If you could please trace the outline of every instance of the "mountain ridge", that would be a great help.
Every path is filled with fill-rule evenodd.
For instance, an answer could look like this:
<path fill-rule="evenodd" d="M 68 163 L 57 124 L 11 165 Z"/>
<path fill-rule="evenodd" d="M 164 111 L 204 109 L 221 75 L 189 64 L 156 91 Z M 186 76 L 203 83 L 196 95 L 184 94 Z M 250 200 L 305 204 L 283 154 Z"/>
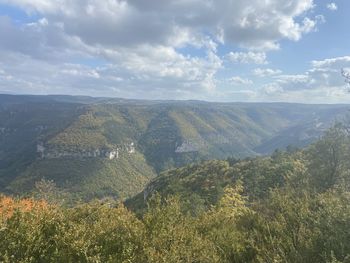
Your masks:
<path fill-rule="evenodd" d="M 290 144 L 298 147 L 302 147 L 314 141 L 337 120 L 341 119 L 348 111 L 348 105 L 318 105 L 275 103 L 221 103 L 182 101 L 140 101 L 119 99 L 65 96 L 22 96 L 0 95 L 0 190 L 13 193 L 29 192 L 33 189 L 36 181 L 42 178 L 54 179 L 58 186 L 70 191 L 79 189 L 80 177 L 83 190 L 78 194 L 83 198 L 92 198 L 95 192 L 97 197 L 110 196 L 118 198 L 126 198 L 141 191 L 150 179 L 154 178 L 158 173 L 167 169 L 205 160 L 232 157 L 240 158 L 268 154 L 278 148 L 283 149 Z M 134 153 L 125 155 L 120 159 L 108 158 L 108 154 L 117 155 L 118 145 L 129 145 L 134 144 Z M 42 160 L 37 148 L 42 144 L 48 149 L 54 149 L 56 160 Z M 95 174 L 104 178 L 100 184 L 94 179 L 95 185 L 84 186 L 84 172 L 88 178 Z M 124 191 L 122 186 L 117 183 L 133 186 L 128 191 Z M 48 167 L 50 161 L 55 168 L 51 171 Z M 84 162 L 89 169 L 80 169 Z M 106 176 L 98 171 L 104 171 L 112 176 Z M 94 156 L 93 151 L 100 151 L 99 155 Z M 108 189 L 108 184 L 115 186 Z"/>

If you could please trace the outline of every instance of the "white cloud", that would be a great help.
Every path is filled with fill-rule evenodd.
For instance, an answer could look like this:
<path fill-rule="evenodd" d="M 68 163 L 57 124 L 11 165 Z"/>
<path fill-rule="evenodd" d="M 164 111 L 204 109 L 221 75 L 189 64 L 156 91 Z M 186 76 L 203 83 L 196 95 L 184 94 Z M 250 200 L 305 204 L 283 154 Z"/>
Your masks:
<path fill-rule="evenodd" d="M 344 77 L 341 74 L 341 69 L 345 69 L 350 68 L 350 57 L 345 56 L 312 61 L 311 62 L 311 68 L 306 71 L 302 74 L 290 75 L 279 75 L 273 76 L 273 81 L 262 86 L 260 90 L 261 96 L 271 100 L 288 101 L 296 101 L 308 103 L 312 102 L 317 103 L 350 102 L 350 94 L 347 89 Z"/>
<path fill-rule="evenodd" d="M 223 66 L 223 59 L 229 59 L 232 63 L 255 64 L 261 65 L 268 64 L 266 51 L 278 49 L 280 40 L 289 40 L 298 41 L 303 35 L 315 30 L 321 19 L 310 12 L 314 9 L 313 0 L 272 0 L 268 1 L 192 0 L 183 1 L 173 0 L 166 1 L 158 0 L 112 0 L 106 1 L 92 0 L 0 0 L 0 4 L 6 4 L 16 6 L 39 19 L 35 22 L 20 24 L 5 16 L 0 17 L 0 35 L 7 37 L 0 40 L 0 66 L 19 81 L 6 82 L 6 86 L 27 93 L 77 93 L 94 95 L 163 98 L 204 98 L 211 98 L 211 94 L 217 89 L 217 73 Z M 224 58 L 220 57 L 216 50 L 219 43 L 245 52 L 231 52 Z M 202 55 L 183 54 L 182 48 L 195 48 Z M 89 65 L 86 61 L 94 60 L 103 61 L 98 65 Z M 244 79 L 235 79 L 242 84 L 249 84 L 252 80 Z M 272 71 L 264 74 L 276 75 Z"/>
<path fill-rule="evenodd" d="M 310 32 L 310 27 L 314 28 L 317 22 L 317 18 L 305 17 L 302 23 L 297 22 L 297 18 L 304 15 L 314 7 L 313 0 L 288 0 L 282 2 L 278 0 L 264 1 L 256 0 L 248 1 L 240 0 L 236 1 L 222 0 L 217 1 L 203 0 L 193 0 L 183 1 L 171 0 L 167 1 L 149 0 L 145 5 L 144 1 L 136 0 L 123 1 L 119 0 L 102 1 L 96 0 L 0 0 L 0 2 L 21 7 L 28 12 L 37 12 L 52 22 L 62 23 L 65 33 L 69 35 L 79 37 L 83 42 L 93 45 L 97 44 L 115 46 L 126 46 L 142 44 L 175 45 L 190 44 L 194 36 L 203 35 L 203 30 L 215 36 L 217 41 L 226 42 L 252 48 L 275 49 L 278 45 L 278 41 L 284 38 L 295 40 L 301 39 L 302 34 Z"/>
<path fill-rule="evenodd" d="M 341 68 L 342 67 L 349 64 L 350 62 L 350 56 L 344 56 L 342 57 L 330 58 L 322 60 L 313 60 L 311 63 L 312 67 L 317 68 L 326 68 L 333 67 L 331 68 L 337 67 Z"/>
<path fill-rule="evenodd" d="M 266 95 L 273 95 L 282 94 L 284 91 L 282 87 L 276 83 L 268 83 L 270 84 L 263 85 L 262 89 L 262 93 Z"/>
<path fill-rule="evenodd" d="M 227 54 L 227 58 L 230 59 L 228 60 L 234 63 L 253 64 L 267 64 L 266 55 L 266 53 L 262 52 L 254 52 L 250 51 L 248 52 L 231 52 Z"/>
<path fill-rule="evenodd" d="M 23 55 L 18 57 L 14 54 L 6 52 L 6 54 L 0 52 L 0 68 L 5 68 L 17 76 L 16 81 L 11 82 L 2 80 L 0 87 L 5 88 L 11 87 L 21 93 L 46 94 L 44 93 L 88 94 L 96 96 L 116 96 L 132 98 L 137 98 L 142 94 L 143 98 L 154 99 L 165 99 L 169 98 L 188 99 L 200 96 L 202 100 L 215 88 L 216 82 L 214 75 L 221 66 L 221 60 L 209 50 L 207 56 L 202 58 L 188 58 L 176 52 L 172 48 L 160 47 L 141 47 L 136 50 L 122 50 L 115 52 L 103 50 L 111 63 L 94 68 L 77 64 L 65 63 L 57 65 Z"/>
<path fill-rule="evenodd" d="M 293 84 L 304 83 L 308 83 L 309 81 L 309 76 L 306 74 L 300 74 L 298 75 L 281 75 L 276 77 L 277 82 L 285 84 Z"/>
<path fill-rule="evenodd" d="M 237 85 L 252 85 L 253 83 L 253 81 L 249 79 L 240 77 L 241 76 L 234 76 L 228 79 L 228 80 L 230 84 Z"/>
<path fill-rule="evenodd" d="M 253 74 L 256 76 L 261 77 L 265 77 L 281 74 L 282 72 L 282 71 L 278 69 L 262 68 L 257 68 L 253 70 Z"/>
<path fill-rule="evenodd" d="M 332 11 L 336 11 L 338 9 L 338 5 L 337 7 L 336 3 L 332 2 L 333 3 L 329 3 L 327 4 L 327 8 Z"/>
<path fill-rule="evenodd" d="M 81 66 L 73 65 L 69 65 L 71 66 L 67 68 L 69 69 L 62 69 L 61 72 L 64 76 L 64 74 L 74 76 L 91 78 L 98 79 L 100 78 L 100 74 L 97 71 L 97 70 L 85 68 Z"/>

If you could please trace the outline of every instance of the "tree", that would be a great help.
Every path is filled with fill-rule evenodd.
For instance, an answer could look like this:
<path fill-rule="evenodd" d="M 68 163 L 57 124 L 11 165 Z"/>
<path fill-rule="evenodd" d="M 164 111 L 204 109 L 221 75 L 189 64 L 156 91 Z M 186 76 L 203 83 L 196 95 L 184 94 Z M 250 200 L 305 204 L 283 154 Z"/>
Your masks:
<path fill-rule="evenodd" d="M 173 197 L 163 200 L 157 195 L 150 200 L 148 212 L 144 216 L 143 221 L 145 229 L 143 249 L 146 256 L 145 262 L 154 262 L 175 263 L 179 262 L 204 263 L 220 262 L 219 257 L 214 244 L 197 230 L 195 218 L 188 214 L 182 213 L 181 204 L 178 197 Z"/>
<path fill-rule="evenodd" d="M 61 205 L 67 202 L 67 194 L 57 187 L 55 182 L 52 180 L 48 180 L 44 178 L 42 178 L 42 179 L 36 182 L 35 183 L 35 190 L 34 188 L 33 194 L 34 198 L 44 200 L 50 204 Z"/>
<path fill-rule="evenodd" d="M 338 124 L 329 129 L 321 139 L 310 147 L 307 151 L 307 157 L 309 161 L 309 169 L 311 177 L 312 185 L 316 186 L 320 190 L 326 190 L 332 187 L 337 183 L 348 167 L 349 147 L 349 138 L 347 133 L 342 124 Z"/>

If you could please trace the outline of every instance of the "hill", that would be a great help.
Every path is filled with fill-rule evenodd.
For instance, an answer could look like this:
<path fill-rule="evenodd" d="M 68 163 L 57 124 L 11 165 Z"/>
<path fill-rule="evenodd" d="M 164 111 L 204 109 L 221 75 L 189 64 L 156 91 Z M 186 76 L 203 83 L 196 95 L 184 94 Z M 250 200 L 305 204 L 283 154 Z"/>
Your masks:
<path fill-rule="evenodd" d="M 314 105 L 271 103 L 212 103 L 196 101 L 151 101 L 65 96 L 20 96 L 0 95 L 0 190 L 9 193 L 30 193 L 38 179 L 44 178 L 55 181 L 58 187 L 74 193 L 80 198 L 87 199 L 110 196 L 114 198 L 125 198 L 141 191 L 148 181 L 158 173 L 167 169 L 205 160 L 231 157 L 240 158 L 263 155 L 273 152 L 277 148 L 283 149 L 289 145 L 304 146 L 314 141 L 337 119 L 341 119 L 347 111 L 347 105 Z"/>
<path fill-rule="evenodd" d="M 224 188 L 242 186 L 244 190 L 242 194 L 247 197 L 248 202 L 259 202 L 265 199 L 270 195 L 272 190 L 282 188 L 305 189 L 309 192 L 322 192 L 335 189 L 348 191 L 350 184 L 349 172 L 350 168 L 348 161 L 350 154 L 350 142 L 349 129 L 339 124 L 326 131 L 320 139 L 302 150 L 276 151 L 271 155 L 239 160 L 231 157 L 226 160 L 211 160 L 165 171 L 151 181 L 142 192 L 129 199 L 124 203 L 131 209 L 142 214 L 147 208 L 147 204 L 153 197 L 158 195 L 164 199 L 174 196 L 179 197 L 184 206 L 185 210 L 195 214 L 205 211 L 218 204 L 225 193 Z"/>

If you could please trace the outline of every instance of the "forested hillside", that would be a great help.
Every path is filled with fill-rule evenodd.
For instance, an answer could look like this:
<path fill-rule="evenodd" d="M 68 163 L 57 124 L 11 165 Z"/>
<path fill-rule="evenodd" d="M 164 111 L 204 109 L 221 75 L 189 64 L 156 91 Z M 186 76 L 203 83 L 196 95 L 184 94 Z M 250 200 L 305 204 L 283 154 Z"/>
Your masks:
<path fill-rule="evenodd" d="M 338 124 L 327 131 L 321 139 L 302 150 L 277 151 L 268 157 L 259 157 L 240 160 L 232 158 L 225 161 L 209 161 L 167 171 L 151 182 L 143 193 L 125 203 L 133 212 L 125 208 L 123 204 L 110 200 L 78 205 L 68 208 L 60 203 L 59 195 L 55 196 L 54 188 L 40 186 L 32 199 L 18 199 L 2 196 L 0 200 L 0 261 L 5 262 L 181 262 L 293 262 L 348 263 L 350 259 L 350 176 L 350 138 L 348 126 Z"/>
<path fill-rule="evenodd" d="M 242 159 L 230 158 L 226 160 L 211 160 L 174 169 L 163 172 L 145 187 L 144 191 L 132 198 L 126 201 L 127 205 L 135 211 L 146 209 L 148 200 L 155 194 L 160 195 L 164 198 L 169 196 L 176 195 L 185 203 L 189 205 L 188 209 L 192 211 L 205 211 L 218 202 L 224 194 L 224 188 L 241 184 L 244 190 L 242 194 L 249 197 L 249 201 L 257 201 L 266 198 L 270 193 L 270 189 L 287 187 L 312 187 L 316 191 L 323 191 L 330 188 L 347 187 L 350 182 L 348 175 L 350 168 L 349 160 L 350 154 L 350 143 L 347 129 L 342 124 L 338 124 L 328 130 L 321 139 L 304 149 L 297 150 L 290 147 L 287 151 L 276 150 L 272 155 L 268 156 Z"/>
<path fill-rule="evenodd" d="M 79 198 L 86 200 L 105 197 L 122 198 L 130 197 L 142 190 L 145 185 L 160 172 L 167 169 L 211 159 L 240 158 L 257 156 L 270 153 L 278 148 L 283 149 L 290 145 L 294 147 L 302 147 L 314 141 L 337 120 L 341 120 L 347 111 L 347 105 L 323 105 L 243 103 L 211 103 L 196 101 L 143 101 L 118 99 L 64 96 L 20 96 L 0 95 L 0 190 L 7 193 L 30 193 L 34 188 L 36 182 L 42 179 L 53 180 L 59 188 L 75 194 L 74 199 Z"/>

